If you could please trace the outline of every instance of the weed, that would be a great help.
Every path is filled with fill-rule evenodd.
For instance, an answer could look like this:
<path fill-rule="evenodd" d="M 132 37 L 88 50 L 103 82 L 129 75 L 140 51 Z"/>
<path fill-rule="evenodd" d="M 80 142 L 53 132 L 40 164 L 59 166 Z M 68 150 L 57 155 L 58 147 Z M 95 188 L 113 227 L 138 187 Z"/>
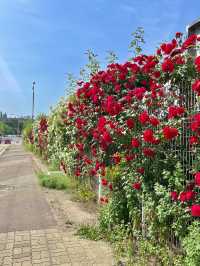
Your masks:
<path fill-rule="evenodd" d="M 77 236 L 78 234 L 81 238 L 85 239 L 89 239 L 92 240 L 97 241 L 102 239 L 102 237 L 100 233 L 99 228 L 97 226 L 85 225 L 81 225 L 76 234 Z"/>
<path fill-rule="evenodd" d="M 44 173 L 39 173 L 38 175 L 41 186 L 47 187 L 48 188 L 62 190 L 67 189 L 72 187 L 72 183 L 70 178 L 62 173 L 57 172 L 55 173 L 46 174 Z"/>
<path fill-rule="evenodd" d="M 96 199 L 96 194 L 91 188 L 88 184 L 79 184 L 77 187 L 77 188 L 74 194 L 74 199 L 78 201 L 84 202 L 95 201 Z"/>

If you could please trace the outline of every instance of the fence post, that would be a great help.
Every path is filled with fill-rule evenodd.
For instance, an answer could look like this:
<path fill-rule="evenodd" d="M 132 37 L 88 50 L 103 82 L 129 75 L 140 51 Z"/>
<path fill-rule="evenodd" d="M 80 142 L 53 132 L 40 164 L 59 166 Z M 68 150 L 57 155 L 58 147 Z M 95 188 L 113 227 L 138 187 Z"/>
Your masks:
<path fill-rule="evenodd" d="M 99 173 L 98 180 L 98 203 L 100 203 L 100 200 L 102 192 L 102 187 L 101 176 Z"/>
<path fill-rule="evenodd" d="M 145 219 L 144 204 L 144 197 L 142 193 L 142 235 L 144 239 L 146 235 L 145 228 Z"/>

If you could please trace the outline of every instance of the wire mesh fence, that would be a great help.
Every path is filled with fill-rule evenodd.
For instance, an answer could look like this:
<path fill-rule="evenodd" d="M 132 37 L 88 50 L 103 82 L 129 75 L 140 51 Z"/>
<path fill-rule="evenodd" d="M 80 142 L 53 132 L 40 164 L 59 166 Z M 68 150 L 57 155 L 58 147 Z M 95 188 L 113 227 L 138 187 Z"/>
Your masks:
<path fill-rule="evenodd" d="M 197 98 L 191 87 L 191 82 L 186 81 L 182 81 L 178 88 L 178 93 L 180 97 L 179 104 L 185 107 L 186 113 L 182 120 L 181 125 L 182 131 L 180 136 L 178 140 L 173 141 L 170 145 L 171 149 L 178 159 L 181 164 L 182 169 L 185 177 L 184 182 L 185 187 L 188 182 L 193 181 L 194 177 L 193 172 L 194 168 L 194 164 L 197 158 L 197 148 L 194 149 L 190 144 L 189 140 L 192 135 L 190 128 L 191 120 L 190 115 L 191 115 L 199 110 L 199 106 Z M 181 249 L 180 239 L 175 235 L 173 229 L 171 229 L 168 241 L 169 246 L 173 249 Z M 192 219 L 187 223 L 192 223 Z"/>

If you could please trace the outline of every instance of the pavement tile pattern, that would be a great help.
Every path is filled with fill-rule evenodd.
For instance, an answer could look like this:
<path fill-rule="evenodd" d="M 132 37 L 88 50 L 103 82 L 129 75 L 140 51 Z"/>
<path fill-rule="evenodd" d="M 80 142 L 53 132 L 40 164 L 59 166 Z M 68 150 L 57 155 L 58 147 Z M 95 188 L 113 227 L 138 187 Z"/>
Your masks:
<path fill-rule="evenodd" d="M 24 152 L 21 146 L 12 145 L 0 158 L 0 266 L 51 266 L 55 265 L 76 266 L 98 266 L 110 266 L 114 265 L 111 247 L 106 243 L 99 241 L 97 242 L 78 238 L 73 231 L 61 229 L 56 223 L 49 205 L 46 201 L 42 191 L 38 185 L 37 179 L 34 173 L 30 154 Z"/>
<path fill-rule="evenodd" d="M 77 238 L 73 235 L 63 232 L 56 228 L 49 229 L 41 230 L 21 231 L 2 233 L 0 235 L 0 266 L 39 266 L 62 265 L 69 266 L 104 265 L 113 265 L 112 252 L 106 243 L 84 240 Z"/>

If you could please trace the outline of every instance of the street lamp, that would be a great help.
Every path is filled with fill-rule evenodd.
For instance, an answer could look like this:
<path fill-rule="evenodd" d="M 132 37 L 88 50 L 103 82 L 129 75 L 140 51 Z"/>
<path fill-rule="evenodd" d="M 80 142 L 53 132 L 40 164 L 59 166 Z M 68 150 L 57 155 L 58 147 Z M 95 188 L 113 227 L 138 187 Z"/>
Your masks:
<path fill-rule="evenodd" d="M 36 85 L 35 81 L 33 81 L 32 92 L 32 122 L 34 120 L 34 116 L 35 102 L 35 83 Z"/>

